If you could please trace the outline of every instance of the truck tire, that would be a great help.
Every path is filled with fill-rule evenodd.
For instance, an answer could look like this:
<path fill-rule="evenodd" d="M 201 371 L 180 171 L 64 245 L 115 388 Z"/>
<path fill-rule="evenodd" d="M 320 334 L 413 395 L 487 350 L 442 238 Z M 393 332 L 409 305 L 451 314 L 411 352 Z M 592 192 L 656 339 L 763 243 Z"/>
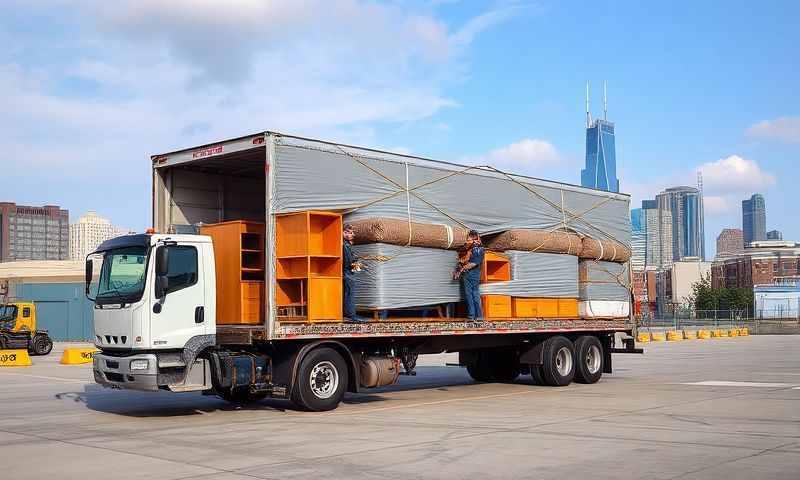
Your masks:
<path fill-rule="evenodd" d="M 600 380 L 603 370 L 603 350 L 601 342 L 596 337 L 589 335 L 578 337 L 574 345 L 575 349 L 575 375 L 574 380 L 579 383 L 588 384 L 593 384 Z"/>
<path fill-rule="evenodd" d="M 311 351 L 302 360 L 293 384 L 291 399 L 297 406 L 312 411 L 328 411 L 336 408 L 342 400 L 348 384 L 348 370 L 344 360 L 338 352 L 331 348 L 323 347 Z"/>
<path fill-rule="evenodd" d="M 542 370 L 542 365 L 530 365 L 530 370 L 531 376 L 535 384 L 540 385 L 546 385 L 543 377 Z"/>
<path fill-rule="evenodd" d="M 486 350 L 481 352 L 477 355 L 476 362 L 467 366 L 467 370 L 469 374 L 475 381 L 484 382 L 511 383 L 517 379 L 520 374 L 520 366 L 518 358 L 513 351 L 493 350 Z"/>
<path fill-rule="evenodd" d="M 546 385 L 553 386 L 565 386 L 570 384 L 573 379 L 575 374 L 574 349 L 572 342 L 564 336 L 553 336 L 545 341 L 543 347 L 543 353 L 542 376 Z"/>
<path fill-rule="evenodd" d="M 496 350 L 487 352 L 488 367 L 492 381 L 500 383 L 512 383 L 519 377 L 521 368 L 519 362 L 519 358 L 513 350 Z"/>
<path fill-rule="evenodd" d="M 53 343 L 49 336 L 45 334 L 40 333 L 35 335 L 31 341 L 29 350 L 33 355 L 40 356 L 46 355 L 51 352 L 53 347 Z"/>

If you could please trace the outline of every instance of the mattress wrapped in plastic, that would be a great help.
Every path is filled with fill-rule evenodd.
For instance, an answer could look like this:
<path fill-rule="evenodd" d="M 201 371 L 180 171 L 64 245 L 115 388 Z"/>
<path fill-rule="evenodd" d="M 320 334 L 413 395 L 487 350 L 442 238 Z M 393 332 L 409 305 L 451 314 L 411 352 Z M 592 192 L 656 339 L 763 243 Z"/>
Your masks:
<path fill-rule="evenodd" d="M 572 255 L 519 251 L 508 251 L 504 254 L 509 257 L 511 264 L 511 281 L 486 283 L 480 286 L 481 294 L 488 294 L 509 295 L 519 297 L 564 298 L 578 298 L 578 258 Z"/>
<path fill-rule="evenodd" d="M 523 229 L 512 229 L 484 239 L 486 248 L 497 251 L 519 250 L 523 251 L 580 255 L 583 246 L 580 235 L 562 231 L 554 231 Z"/>
<path fill-rule="evenodd" d="M 629 264 L 622 264 L 614 262 L 589 260 L 580 260 L 579 265 L 578 281 L 579 285 L 579 300 L 584 301 L 593 301 L 597 300 L 630 302 L 630 276 L 628 270 Z"/>
<path fill-rule="evenodd" d="M 594 238 L 584 237 L 582 240 L 582 249 L 579 256 L 582 258 L 597 260 L 604 260 L 622 263 L 627 262 L 631 256 L 631 249 L 616 241 L 607 239 L 598 240 Z"/>
<path fill-rule="evenodd" d="M 392 309 L 430 305 L 461 301 L 460 282 L 453 280 L 452 275 L 458 261 L 457 251 L 419 247 L 405 247 L 379 243 L 353 246 L 353 252 L 363 265 L 362 271 L 355 273 L 355 302 L 358 308 L 379 309 Z"/>
<path fill-rule="evenodd" d="M 454 227 L 442 224 L 430 224 L 410 222 L 406 219 L 399 219 L 382 217 L 357 220 L 346 222 L 353 226 L 356 244 L 381 243 L 403 246 L 414 246 L 445 249 L 457 249 L 466 243 L 468 231 L 465 227 Z"/>
<path fill-rule="evenodd" d="M 591 300 L 593 301 L 578 301 L 578 313 L 581 318 L 617 318 L 628 317 L 630 313 L 630 302 L 624 301 Z"/>

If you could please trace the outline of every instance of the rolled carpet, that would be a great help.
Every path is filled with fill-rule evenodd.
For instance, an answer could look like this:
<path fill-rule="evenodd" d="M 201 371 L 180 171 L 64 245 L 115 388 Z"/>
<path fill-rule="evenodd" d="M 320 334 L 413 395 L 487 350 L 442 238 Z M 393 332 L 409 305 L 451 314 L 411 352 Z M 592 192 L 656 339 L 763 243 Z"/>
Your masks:
<path fill-rule="evenodd" d="M 612 240 L 599 240 L 587 237 L 582 238 L 583 247 L 579 256 L 580 258 L 598 260 L 603 260 L 621 263 L 627 262 L 631 256 L 631 250 L 627 247 L 616 241 Z"/>
<path fill-rule="evenodd" d="M 550 231 L 526 229 L 512 229 L 484 240 L 486 248 L 499 251 L 514 250 L 548 253 L 570 254 L 579 256 L 583 248 L 583 244 L 579 235 L 562 231 Z"/>
<path fill-rule="evenodd" d="M 355 236 L 354 244 L 380 243 L 403 246 L 412 246 L 456 250 L 465 244 L 467 238 L 468 230 L 462 227 L 455 227 L 439 224 L 429 224 L 410 222 L 406 220 L 390 218 L 369 218 L 349 222 L 353 227 Z"/>

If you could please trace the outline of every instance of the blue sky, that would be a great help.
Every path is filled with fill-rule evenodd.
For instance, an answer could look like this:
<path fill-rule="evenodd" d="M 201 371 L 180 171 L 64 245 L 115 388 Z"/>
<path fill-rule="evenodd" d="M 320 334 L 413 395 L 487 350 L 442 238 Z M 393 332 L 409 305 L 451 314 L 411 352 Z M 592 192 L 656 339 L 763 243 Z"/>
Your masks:
<path fill-rule="evenodd" d="M 6 114 L 0 121 L 0 171 L 5 179 L 2 199 L 25 204 L 57 203 L 69 209 L 73 218 L 92 208 L 119 225 L 141 230 L 150 224 L 149 155 L 264 129 L 272 129 L 455 161 L 491 163 L 508 170 L 577 183 L 584 156 L 584 82 L 592 82 L 592 114 L 602 114 L 602 81 L 608 81 L 609 119 L 617 123 L 617 161 L 622 190 L 632 195 L 634 206 L 668 186 L 695 183 L 697 169 L 703 170 L 706 190 L 707 254 L 714 254 L 714 238 L 723 227 L 741 227 L 740 201 L 756 191 L 765 194 L 768 229 L 782 229 L 786 238 L 800 240 L 793 199 L 800 140 L 800 69 L 796 47 L 799 43 L 800 4 L 796 2 L 534 2 L 402 1 L 378 3 L 353 0 L 285 2 L 189 0 L 120 2 L 9 0 L 0 5 L 0 101 Z"/>

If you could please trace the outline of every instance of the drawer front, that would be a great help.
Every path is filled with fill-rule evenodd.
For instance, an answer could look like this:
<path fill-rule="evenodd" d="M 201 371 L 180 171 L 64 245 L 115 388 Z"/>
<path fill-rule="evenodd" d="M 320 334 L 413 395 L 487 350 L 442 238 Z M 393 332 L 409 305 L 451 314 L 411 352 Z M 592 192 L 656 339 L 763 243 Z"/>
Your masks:
<path fill-rule="evenodd" d="M 503 295 L 485 295 L 481 297 L 484 317 L 489 318 L 508 318 L 512 317 L 512 312 L 511 297 Z"/>
<path fill-rule="evenodd" d="M 263 282 L 243 282 L 241 285 L 241 322 L 244 324 L 258 324 L 263 323 L 264 317 L 263 311 L 264 305 L 264 286 Z"/>

